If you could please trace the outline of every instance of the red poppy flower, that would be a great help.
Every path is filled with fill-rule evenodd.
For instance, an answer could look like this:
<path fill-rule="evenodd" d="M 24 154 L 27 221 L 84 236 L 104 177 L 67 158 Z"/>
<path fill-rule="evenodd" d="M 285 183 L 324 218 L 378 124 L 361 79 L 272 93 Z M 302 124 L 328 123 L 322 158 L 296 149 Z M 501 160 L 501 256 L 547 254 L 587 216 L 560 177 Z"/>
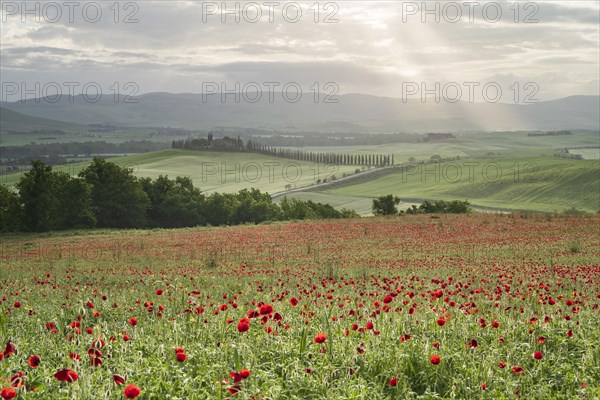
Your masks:
<path fill-rule="evenodd" d="M 239 385 L 236 385 L 229 387 L 228 390 L 231 395 L 235 395 L 240 391 L 240 387 Z"/>
<path fill-rule="evenodd" d="M 37 368 L 40 364 L 41 363 L 41 359 L 39 355 L 32 355 L 28 360 L 28 364 L 33 368 Z"/>
<path fill-rule="evenodd" d="M 92 347 L 93 348 L 88 349 L 88 356 L 93 357 L 103 358 L 102 357 L 103 355 L 101 351 L 97 349 Z"/>
<path fill-rule="evenodd" d="M 431 356 L 430 359 L 431 364 L 436 365 L 438 365 L 441 361 L 441 357 L 439 355 L 435 354 Z"/>
<path fill-rule="evenodd" d="M 470 348 L 476 348 L 478 347 L 478 343 L 476 339 L 471 339 L 468 344 L 467 346 Z"/>
<path fill-rule="evenodd" d="M 130 321 L 128 321 L 131 326 L 135 326 L 139 323 L 138 322 L 137 318 L 133 317 L 128 320 Z"/>
<path fill-rule="evenodd" d="M 3 353 L 5 357 L 8 357 L 13 354 L 16 355 L 18 354 L 17 348 L 16 348 L 15 344 L 10 341 L 9 340 L 6 344 L 6 345 L 5 349 Z"/>
<path fill-rule="evenodd" d="M 383 302 L 386 304 L 388 304 L 392 302 L 393 301 L 393 297 L 390 295 L 386 295 L 384 298 Z M 396 379 L 398 378 L 393 378 Z"/>
<path fill-rule="evenodd" d="M 499 362 L 498 363 L 498 367 L 502 369 L 506 367 L 506 362 L 502 361 L 501 361 Z"/>
<path fill-rule="evenodd" d="M 241 374 L 237 372 L 231 372 L 229 375 L 234 379 L 234 383 L 236 383 L 240 382 L 243 378 Z"/>
<path fill-rule="evenodd" d="M 77 373 L 74 371 L 70 369 L 63 369 L 54 374 L 54 376 L 58 381 L 63 382 L 72 382 L 77 381 L 78 377 L 79 377 Z"/>
<path fill-rule="evenodd" d="M 512 369 L 513 373 L 518 374 L 522 374 L 524 373 L 524 369 L 521 367 L 517 365 L 516 365 L 512 367 Z"/>
<path fill-rule="evenodd" d="M 90 365 L 94 367 L 98 367 L 102 365 L 103 362 L 101 358 L 97 357 L 94 357 L 90 359 Z"/>
<path fill-rule="evenodd" d="M 141 389 L 133 384 L 129 384 L 124 390 L 124 396 L 128 399 L 133 399 L 138 397 L 141 393 Z"/>
<path fill-rule="evenodd" d="M 184 353 L 184 351 L 185 353 L 184 348 L 180 347 L 176 347 L 178 348 L 175 348 L 175 352 L 176 354 L 179 353 Z"/>
<path fill-rule="evenodd" d="M 486 390 L 487 386 L 486 383 L 482 383 L 481 386 L 480 384 L 481 390 Z"/>
<path fill-rule="evenodd" d="M 494 328 L 498 328 L 500 325 L 501 324 L 497 321 L 493 321 L 492 323 L 492 327 Z"/>
<path fill-rule="evenodd" d="M 444 318 L 440 318 L 435 322 L 440 326 L 444 326 L 446 324 L 446 320 Z"/>
<path fill-rule="evenodd" d="M 389 385 L 393 387 L 396 387 L 398 382 L 398 378 L 396 377 L 393 378 L 389 380 Z"/>
<path fill-rule="evenodd" d="M 260 315 L 267 315 L 271 314 L 274 311 L 272 306 L 268 304 L 263 304 L 265 305 L 260 306 L 259 312 L 260 310 Z"/>
<path fill-rule="evenodd" d="M 250 327 L 250 320 L 246 318 L 242 318 L 238 324 L 237 327 L 238 332 L 242 333 L 248 331 Z"/>
<path fill-rule="evenodd" d="M 176 358 L 178 362 L 184 362 L 186 360 L 187 356 L 184 352 L 180 352 L 176 353 Z"/>
<path fill-rule="evenodd" d="M 325 342 L 327 338 L 325 333 L 317 333 L 319 334 L 315 335 L 314 340 L 315 343 L 320 344 Z"/>
<path fill-rule="evenodd" d="M 239 372 L 243 379 L 247 379 L 250 375 L 251 373 L 250 371 L 246 369 L 243 369 Z"/>
<path fill-rule="evenodd" d="M 112 376 L 115 384 L 118 385 L 124 384 L 125 382 L 125 378 L 117 374 L 113 374 Z"/>
<path fill-rule="evenodd" d="M 5 387 L 4 389 L 3 387 L 0 393 L 0 394 L 2 398 L 7 400 L 16 398 L 17 394 L 17 392 L 15 388 L 11 387 Z"/>
<path fill-rule="evenodd" d="M 70 358 L 76 361 L 78 361 L 82 358 L 75 352 L 71 352 L 69 355 Z"/>
<path fill-rule="evenodd" d="M 10 381 L 12 387 L 19 388 L 25 386 L 25 373 L 21 371 L 11 376 Z"/>
<path fill-rule="evenodd" d="M 157 289 L 156 291 L 156 295 L 159 296 L 163 294 L 163 290 L 161 289 Z"/>
<path fill-rule="evenodd" d="M 17 301 L 16 302 L 15 301 L 13 305 L 14 307 L 15 308 L 19 308 L 21 307 L 21 303 Z"/>
<path fill-rule="evenodd" d="M 297 306 L 298 304 L 298 299 L 294 297 L 293 296 L 290 300 L 290 304 L 293 306 Z"/>
<path fill-rule="evenodd" d="M 537 360 L 539 360 L 543 358 L 543 353 L 541 351 L 537 351 L 533 353 L 533 358 Z"/>

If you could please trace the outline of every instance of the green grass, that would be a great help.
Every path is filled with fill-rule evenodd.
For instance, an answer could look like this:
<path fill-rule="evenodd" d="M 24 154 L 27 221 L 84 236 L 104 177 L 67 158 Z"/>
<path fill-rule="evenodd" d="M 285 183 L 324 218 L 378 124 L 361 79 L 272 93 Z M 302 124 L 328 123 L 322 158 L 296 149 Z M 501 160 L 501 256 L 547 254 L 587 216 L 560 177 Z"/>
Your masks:
<path fill-rule="evenodd" d="M 437 199 L 449 200 L 456 199 L 468 199 L 472 204 L 486 207 L 554 212 L 573 206 L 590 212 L 597 212 L 600 208 L 600 167 L 596 160 L 570 160 L 547 157 L 535 158 L 494 158 L 461 160 L 456 162 L 422 166 L 405 173 L 395 172 L 371 181 L 325 190 L 326 195 L 365 197 L 370 198 L 392 193 L 404 200 Z M 462 169 L 460 174 L 457 166 Z"/>
<path fill-rule="evenodd" d="M 600 158 L 600 147 L 596 147 L 598 148 L 573 148 L 569 149 L 569 153 L 571 154 L 580 155 L 585 159 L 595 160 L 599 160 Z"/>
<path fill-rule="evenodd" d="M 263 191 L 271 193 L 284 191 L 287 184 L 297 187 L 305 187 L 313 184 L 319 179 L 329 179 L 333 176 L 342 177 L 343 173 L 353 173 L 357 166 L 329 166 L 307 162 L 283 159 L 250 153 L 224 152 L 214 151 L 196 151 L 172 149 L 163 151 L 113 158 L 108 160 L 124 167 L 132 168 L 136 176 L 156 178 L 160 175 L 167 175 L 171 178 L 178 176 L 190 177 L 196 186 L 204 192 L 236 192 L 244 188 L 255 187 Z M 88 164 L 86 162 L 54 168 L 76 175 Z M 1 177 L 4 184 L 14 185 L 22 174 L 12 174 Z"/>

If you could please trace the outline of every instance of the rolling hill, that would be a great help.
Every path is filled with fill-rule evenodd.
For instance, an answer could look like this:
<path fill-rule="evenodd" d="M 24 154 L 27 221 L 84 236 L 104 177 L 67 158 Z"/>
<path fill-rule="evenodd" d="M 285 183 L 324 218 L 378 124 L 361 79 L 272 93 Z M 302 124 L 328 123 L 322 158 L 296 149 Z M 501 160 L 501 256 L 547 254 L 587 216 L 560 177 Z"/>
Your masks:
<path fill-rule="evenodd" d="M 551 212 L 558 212 L 571 207 L 594 213 L 600 211 L 600 165 L 598 160 L 573 160 L 548 157 L 505 157 L 472 159 L 429 165 L 418 166 L 414 170 L 406 172 L 392 171 L 376 178 L 367 180 L 356 179 L 346 182 L 333 183 L 326 189 L 317 193 L 332 196 L 341 196 L 347 199 L 372 198 L 390 193 L 399 196 L 404 202 L 419 202 L 423 200 L 444 200 L 467 199 L 474 205 L 491 208 L 508 210 L 512 209 Z"/>
<path fill-rule="evenodd" d="M 122 97 L 115 101 L 112 96 L 105 96 L 95 103 L 87 102 L 81 95 L 73 98 L 65 96 L 55 103 L 34 98 L 23 102 L 1 103 L 3 108 L 36 117 L 62 120 L 77 124 L 105 123 L 123 126 L 153 127 L 175 127 L 191 129 L 207 129 L 217 127 L 236 127 L 285 130 L 290 131 L 305 130 L 329 132 L 335 131 L 354 132 L 379 132 L 402 131 L 406 132 L 523 130 L 600 129 L 599 109 L 600 105 L 599 96 L 575 96 L 532 104 L 481 103 L 434 101 L 422 102 L 417 98 L 405 102 L 401 99 L 357 94 L 336 96 L 337 104 L 324 103 L 324 97 L 315 98 L 305 93 L 297 103 L 285 102 L 281 96 L 275 96 L 273 103 L 265 93 L 257 102 L 243 101 L 253 96 L 247 93 L 236 102 L 234 95 L 228 95 L 223 102 L 220 95 L 149 93 L 135 97 L 136 103 L 126 103 Z"/>
<path fill-rule="evenodd" d="M 21 113 L 5 108 L 0 108 L 0 132 L 4 133 L 13 131 L 16 132 L 27 132 L 35 130 L 58 130 L 66 132 L 87 132 L 88 127 L 84 125 L 72 122 L 59 121 L 59 120 L 29 115 Z"/>

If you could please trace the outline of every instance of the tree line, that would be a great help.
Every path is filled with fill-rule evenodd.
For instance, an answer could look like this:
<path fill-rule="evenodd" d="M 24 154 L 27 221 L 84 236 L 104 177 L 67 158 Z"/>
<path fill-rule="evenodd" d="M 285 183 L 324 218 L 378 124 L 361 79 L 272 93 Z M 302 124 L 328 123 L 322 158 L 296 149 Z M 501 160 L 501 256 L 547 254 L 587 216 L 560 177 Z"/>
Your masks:
<path fill-rule="evenodd" d="M 359 154 L 337 153 L 319 153 L 294 149 L 281 148 L 264 145 L 255 141 L 249 140 L 246 149 L 252 152 L 282 158 L 286 158 L 300 161 L 304 161 L 327 164 L 366 166 L 389 166 L 394 165 L 394 155 L 374 154 Z"/>
<path fill-rule="evenodd" d="M 471 212 L 470 202 L 466 200 L 464 201 L 456 200 L 448 201 L 440 200 L 432 202 L 425 200 L 419 206 L 413 205 L 409 208 L 405 210 L 398 211 L 397 206 L 401 201 L 399 197 L 390 194 L 373 199 L 372 206 L 372 210 L 375 215 L 384 215 L 388 216 L 392 215 L 417 214 L 427 214 L 440 213 L 459 214 Z"/>
<path fill-rule="evenodd" d="M 214 193 L 207 195 L 194 186 L 189 177 L 179 177 L 172 179 L 162 175 L 155 179 L 134 177 L 132 168 L 124 168 L 100 158 L 95 158 L 76 178 L 64 172 L 53 171 L 52 167 L 38 160 L 32 162 L 30 170 L 22 175 L 15 189 L 0 184 L 0 231 L 33 231 L 37 232 L 76 228 L 173 228 L 206 225 L 232 225 L 286 220 L 359 217 L 355 211 L 344 209 L 339 211 L 327 204 L 285 198 L 278 204 L 273 203 L 270 195 L 254 188 L 241 190 L 237 193 Z"/>
<path fill-rule="evenodd" d="M 226 136 L 222 138 L 214 138 L 213 134 L 209 133 L 206 138 L 190 138 L 172 141 L 172 148 L 178 149 L 201 150 L 211 149 L 228 151 L 245 151 L 274 157 L 325 164 L 347 165 L 358 166 L 376 166 L 381 167 L 394 165 L 394 155 L 374 154 L 356 154 L 325 152 L 314 152 L 297 149 L 293 149 L 268 146 L 256 141 L 250 140 L 244 145 L 243 141 L 238 137 L 237 139 Z"/>
<path fill-rule="evenodd" d="M 61 165 L 67 163 L 69 158 L 90 157 L 93 155 L 108 154 L 118 154 L 143 153 L 163 150 L 169 148 L 169 144 L 165 142 L 156 142 L 145 140 L 138 141 L 129 141 L 121 143 L 111 143 L 104 141 L 72 142 L 64 143 L 50 143 L 46 144 L 36 143 L 20 146 L 0 146 L 0 153 L 2 156 L 0 160 L 0 165 L 7 166 L 8 172 L 17 171 L 24 167 L 29 165 L 32 160 L 42 160 L 49 165 Z"/>

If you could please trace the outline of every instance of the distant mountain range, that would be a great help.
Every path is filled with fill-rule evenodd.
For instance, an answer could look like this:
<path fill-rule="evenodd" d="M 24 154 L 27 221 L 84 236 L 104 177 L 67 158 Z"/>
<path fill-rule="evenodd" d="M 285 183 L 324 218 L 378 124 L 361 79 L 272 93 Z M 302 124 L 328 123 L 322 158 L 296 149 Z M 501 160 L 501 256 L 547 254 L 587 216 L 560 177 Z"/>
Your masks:
<path fill-rule="evenodd" d="M 360 132 L 426 132 L 516 130 L 600 129 L 600 96 L 575 96 L 532 104 L 480 103 L 457 102 L 453 103 L 442 100 L 437 104 L 433 99 L 425 102 L 359 94 L 341 95 L 333 98 L 337 103 L 324 103 L 324 96 L 314 100 L 312 93 L 306 94 L 296 103 L 289 103 L 276 95 L 273 102 L 269 102 L 268 94 L 264 93 L 260 100 L 253 103 L 245 100 L 242 95 L 237 103 L 234 94 L 228 94 L 223 102 L 220 95 L 149 93 L 128 99 L 138 102 L 132 103 L 124 102 L 125 97 L 104 96 L 96 103 L 89 102 L 82 96 L 71 97 L 65 96 L 53 103 L 47 99 L 30 99 L 24 102 L 0 103 L 1 108 L 18 112 L 26 116 L 28 123 L 22 124 L 43 127 L 45 122 L 39 118 L 63 121 L 70 124 L 105 124 L 134 127 L 166 127 L 192 129 L 229 128 L 243 128 L 274 129 L 287 131 Z M 16 114 L 2 112 L 0 129 L 4 132 L 19 125 Z M 246 98 L 251 99 L 254 95 L 246 92 Z"/>

